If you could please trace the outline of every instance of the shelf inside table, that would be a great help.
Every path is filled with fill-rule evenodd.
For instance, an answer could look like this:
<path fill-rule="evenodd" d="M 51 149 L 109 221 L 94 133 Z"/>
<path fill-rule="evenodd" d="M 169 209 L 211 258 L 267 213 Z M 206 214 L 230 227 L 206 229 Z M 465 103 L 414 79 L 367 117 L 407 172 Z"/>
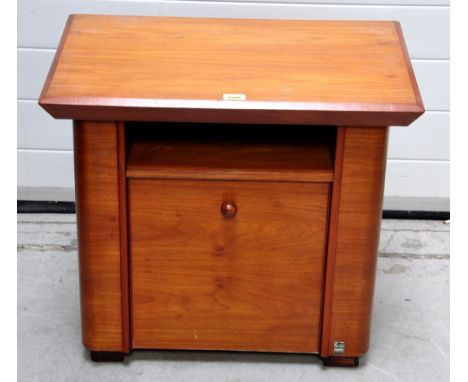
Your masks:
<path fill-rule="evenodd" d="M 331 182 L 333 178 L 332 153 L 334 128 L 325 128 L 326 132 L 319 131 L 309 132 L 297 128 L 261 127 L 243 126 L 235 130 L 229 125 L 218 125 L 198 127 L 179 126 L 168 128 L 166 123 L 165 128 L 153 129 L 148 127 L 141 129 L 139 133 L 130 128 L 129 154 L 126 173 L 129 178 L 205 179 L 320 182 Z M 235 131 L 227 134 L 226 131 Z"/>

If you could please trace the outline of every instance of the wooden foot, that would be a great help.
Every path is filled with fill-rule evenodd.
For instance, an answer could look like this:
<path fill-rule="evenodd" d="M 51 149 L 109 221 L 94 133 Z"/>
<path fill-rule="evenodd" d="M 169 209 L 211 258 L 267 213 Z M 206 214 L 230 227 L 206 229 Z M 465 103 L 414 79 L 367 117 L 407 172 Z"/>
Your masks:
<path fill-rule="evenodd" d="M 100 351 L 90 351 L 90 357 L 92 361 L 97 362 L 121 362 L 123 361 L 125 357 L 125 353 L 120 352 Z"/>
<path fill-rule="evenodd" d="M 324 357 L 326 358 L 322 358 L 323 364 L 324 366 L 343 367 L 355 367 L 359 366 L 359 357 Z"/>

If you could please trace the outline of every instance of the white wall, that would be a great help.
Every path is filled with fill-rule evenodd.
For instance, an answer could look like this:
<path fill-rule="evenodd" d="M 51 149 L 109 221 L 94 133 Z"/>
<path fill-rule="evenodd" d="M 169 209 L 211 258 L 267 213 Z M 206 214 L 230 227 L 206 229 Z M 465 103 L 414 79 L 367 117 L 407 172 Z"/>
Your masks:
<path fill-rule="evenodd" d="M 397 127 L 391 129 L 385 193 L 385 209 L 398 209 L 449 210 L 449 0 L 234 0 L 230 1 L 218 0 L 196 1 L 174 0 L 170 1 L 144 0 L 18 0 L 18 198 L 24 200 L 73 200 L 73 164 L 71 122 L 51 119 L 36 103 L 59 41 L 67 16 L 72 13 L 85 13 L 209 17 L 275 18 L 290 19 L 360 19 L 397 20 L 401 23 L 427 113 L 409 128 Z"/>

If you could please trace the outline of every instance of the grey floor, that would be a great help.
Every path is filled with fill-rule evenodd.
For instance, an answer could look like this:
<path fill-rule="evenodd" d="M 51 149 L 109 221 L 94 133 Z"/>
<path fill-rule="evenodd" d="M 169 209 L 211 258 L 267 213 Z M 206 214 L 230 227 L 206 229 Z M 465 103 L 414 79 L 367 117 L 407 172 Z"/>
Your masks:
<path fill-rule="evenodd" d="M 356 369 L 323 368 L 320 359 L 314 356 L 242 353 L 165 351 L 135 352 L 122 364 L 93 364 L 81 345 L 75 224 L 75 215 L 18 214 L 18 381 L 25 381 L 237 381 L 397 381 L 449 381 L 449 225 L 439 221 L 425 221 L 383 220 L 375 297 L 370 353 L 361 359 L 361 366 Z"/>

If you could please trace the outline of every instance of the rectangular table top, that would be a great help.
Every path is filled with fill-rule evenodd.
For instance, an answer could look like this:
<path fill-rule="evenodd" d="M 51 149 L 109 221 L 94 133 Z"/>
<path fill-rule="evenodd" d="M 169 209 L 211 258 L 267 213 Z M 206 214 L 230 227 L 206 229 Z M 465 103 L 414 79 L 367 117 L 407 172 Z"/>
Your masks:
<path fill-rule="evenodd" d="M 314 124 L 360 126 L 408 125 L 423 113 L 424 109 L 399 24 L 388 21 L 322 21 L 150 17 L 86 15 L 70 16 L 39 102 L 55 118 L 99 120 L 139 120 L 196 122 L 271 123 Z"/>

